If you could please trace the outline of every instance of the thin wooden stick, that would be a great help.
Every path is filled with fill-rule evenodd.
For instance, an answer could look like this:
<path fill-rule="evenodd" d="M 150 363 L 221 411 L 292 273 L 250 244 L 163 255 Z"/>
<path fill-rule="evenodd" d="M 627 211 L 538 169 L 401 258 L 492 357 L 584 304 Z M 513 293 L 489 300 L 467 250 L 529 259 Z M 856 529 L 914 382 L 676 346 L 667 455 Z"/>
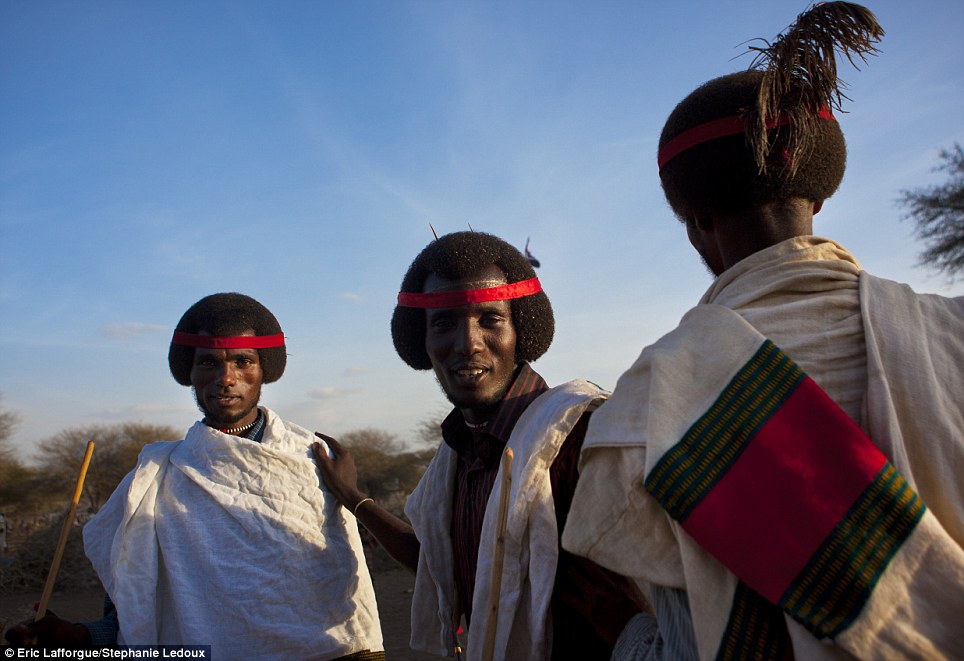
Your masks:
<path fill-rule="evenodd" d="M 493 559 L 485 633 L 481 658 L 485 661 L 489 661 L 493 659 L 501 593 L 501 586 L 504 562 L 506 529 L 512 480 L 513 451 L 508 447 L 502 456 L 501 467 L 502 474 L 500 498 L 498 512 L 497 534 Z"/>
<path fill-rule="evenodd" d="M 43 618 L 50 600 L 57 575 L 82 491 L 86 475 L 94 447 L 94 441 L 89 441 L 70 507 L 62 529 L 60 537 L 48 575 L 42 596 L 36 613 L 35 622 Z"/>

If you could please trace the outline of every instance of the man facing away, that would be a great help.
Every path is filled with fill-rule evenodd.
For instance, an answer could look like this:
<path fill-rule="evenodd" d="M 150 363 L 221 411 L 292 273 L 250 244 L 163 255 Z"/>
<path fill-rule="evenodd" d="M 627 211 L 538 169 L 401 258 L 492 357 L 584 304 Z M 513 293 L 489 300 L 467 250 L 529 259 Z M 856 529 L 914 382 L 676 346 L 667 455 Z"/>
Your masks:
<path fill-rule="evenodd" d="M 35 624 L 21 625 L 7 635 L 17 644 L 36 637 L 44 645 L 175 644 L 210 645 L 214 659 L 384 659 L 376 602 L 357 529 L 328 491 L 319 488 L 320 480 L 309 447 L 315 437 L 259 404 L 262 384 L 277 381 L 286 369 L 285 338 L 274 315 L 254 299 L 234 292 L 207 296 L 189 308 L 176 327 L 169 351 L 169 367 L 177 383 L 191 387 L 204 418 L 189 429 L 184 441 L 152 443 L 143 449 L 135 466 L 84 530 L 85 549 L 108 595 L 106 618 L 94 623 L 72 624 L 50 615 Z"/>
<path fill-rule="evenodd" d="M 829 110 L 837 94 L 833 48 L 862 57 L 883 32 L 870 11 L 850 3 L 817 4 L 766 51 L 762 69 L 729 75 L 704 83 L 679 104 L 666 122 L 659 143 L 660 177 L 669 203 L 685 225 L 690 241 L 717 279 L 676 329 L 648 348 L 620 379 L 609 402 L 593 415 L 581 458 L 581 476 L 563 541 L 564 547 L 658 590 L 687 592 L 700 658 L 964 658 L 964 481 L 964 299 L 915 294 L 907 286 L 869 276 L 842 245 L 812 235 L 813 216 L 842 181 L 845 161 L 844 137 Z"/>
<path fill-rule="evenodd" d="M 622 626 L 639 607 L 627 597 L 620 578 L 560 550 L 559 541 L 577 476 L 576 462 L 590 412 L 605 398 L 605 393 L 586 381 L 574 381 L 552 389 L 529 365 L 548 349 L 554 333 L 553 310 L 528 260 L 516 249 L 497 237 L 477 231 L 445 235 L 428 245 L 413 262 L 404 278 L 391 325 L 396 350 L 406 363 L 417 370 L 433 369 L 441 388 L 455 407 L 442 424 L 443 442 L 405 509 L 412 526 L 389 513 L 358 490 L 351 454 L 330 438 L 331 460 L 320 446 L 315 449 L 325 482 L 396 560 L 417 573 L 412 608 L 412 648 L 447 656 L 459 645 L 456 633 L 462 615 L 468 624 L 468 658 L 480 658 L 487 633 L 494 638 L 493 659 L 608 658 Z M 504 550 L 496 550 L 501 456 L 507 446 L 514 454 Z M 497 554 L 504 558 L 501 580 L 491 578 Z M 487 617 L 494 603 L 498 618 Z"/>

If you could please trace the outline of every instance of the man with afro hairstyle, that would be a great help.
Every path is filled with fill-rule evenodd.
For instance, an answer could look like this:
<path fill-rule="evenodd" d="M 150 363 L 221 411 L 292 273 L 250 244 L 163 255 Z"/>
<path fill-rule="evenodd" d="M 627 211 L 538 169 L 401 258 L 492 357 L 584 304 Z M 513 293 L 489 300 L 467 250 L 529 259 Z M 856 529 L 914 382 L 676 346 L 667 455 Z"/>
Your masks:
<path fill-rule="evenodd" d="M 285 339 L 276 317 L 258 301 L 239 293 L 206 296 L 184 313 L 173 334 L 168 356 L 171 373 L 179 384 L 191 387 L 204 418 L 189 429 L 184 440 L 150 444 L 143 449 L 135 466 L 84 530 L 85 549 L 107 592 L 104 619 L 76 625 L 51 615 L 7 633 L 16 645 L 32 639 L 44 646 L 171 645 L 208 645 L 213 659 L 384 659 L 381 632 L 373 589 L 357 528 L 329 491 L 318 488 L 320 477 L 311 455 L 312 434 L 259 405 L 262 384 L 279 380 L 286 367 Z"/>
<path fill-rule="evenodd" d="M 529 365 L 547 350 L 554 334 L 553 310 L 528 260 L 518 250 L 497 237 L 479 232 L 458 232 L 434 240 L 414 260 L 404 278 L 390 327 L 398 355 L 415 370 L 432 370 L 454 408 L 441 425 L 443 442 L 405 508 L 411 525 L 392 515 L 359 490 L 351 453 L 328 437 L 332 458 L 319 446 L 316 452 L 325 482 L 395 559 L 417 574 L 412 606 L 412 648 L 440 655 L 450 655 L 461 645 L 456 633 L 463 615 L 468 626 L 467 658 L 480 659 L 484 650 L 495 659 L 608 658 L 624 624 L 640 607 L 625 592 L 630 584 L 587 561 L 560 551 L 559 540 L 577 477 L 577 459 L 590 413 L 605 399 L 606 393 L 586 381 L 574 381 L 551 389 Z M 500 500 L 505 483 L 503 456 L 510 449 L 513 457 L 505 520 L 500 520 Z"/>
<path fill-rule="evenodd" d="M 964 607 L 964 369 L 964 299 L 915 294 L 908 287 L 868 275 L 849 252 L 831 240 L 813 236 L 813 217 L 841 182 L 845 164 L 844 139 L 830 108 L 840 109 L 834 51 L 863 59 L 883 33 L 872 12 L 856 4 L 832 2 L 813 5 L 781 37 L 761 48 L 754 69 L 709 81 L 687 96 L 668 117 L 659 142 L 658 164 L 666 198 L 686 228 L 689 240 L 716 278 L 698 305 L 684 316 L 678 328 L 647 348 L 619 380 L 610 400 L 593 417 L 581 455 L 581 475 L 563 541 L 564 547 L 647 586 L 659 616 L 661 594 L 686 593 L 700 658 L 964 658 L 961 616 Z"/>

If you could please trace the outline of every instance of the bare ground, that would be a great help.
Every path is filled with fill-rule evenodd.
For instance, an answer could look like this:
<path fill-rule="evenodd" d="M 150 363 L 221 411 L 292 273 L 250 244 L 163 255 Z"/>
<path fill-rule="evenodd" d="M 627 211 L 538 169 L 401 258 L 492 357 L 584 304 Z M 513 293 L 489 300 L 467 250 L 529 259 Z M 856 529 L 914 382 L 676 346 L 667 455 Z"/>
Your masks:
<path fill-rule="evenodd" d="M 410 629 L 410 608 L 414 578 L 408 571 L 395 567 L 388 569 L 379 569 L 372 572 L 373 579 L 385 643 L 386 657 L 391 661 L 420 661 L 439 658 L 410 650 L 408 645 Z M 98 589 L 57 592 L 53 594 L 49 609 L 61 617 L 73 621 L 87 621 L 99 619 L 103 604 L 103 591 Z M 15 623 L 33 617 L 32 605 L 40 600 L 40 591 L 27 593 L 0 594 L 0 632 L 5 631 Z"/>

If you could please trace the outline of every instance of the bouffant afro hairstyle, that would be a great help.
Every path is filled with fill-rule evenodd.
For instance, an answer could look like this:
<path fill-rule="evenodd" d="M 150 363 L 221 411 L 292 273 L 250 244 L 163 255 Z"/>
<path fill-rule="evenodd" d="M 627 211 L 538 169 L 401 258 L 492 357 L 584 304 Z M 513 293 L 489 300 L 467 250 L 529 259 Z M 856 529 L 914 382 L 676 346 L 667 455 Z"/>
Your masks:
<path fill-rule="evenodd" d="M 792 124 L 770 129 L 764 165 L 758 164 L 754 149 L 744 133 L 708 140 L 683 151 L 666 163 L 660 173 L 664 193 L 675 213 L 682 219 L 701 213 L 731 213 L 771 201 L 799 198 L 815 201 L 827 199 L 836 191 L 843 178 L 846 162 L 846 147 L 843 134 L 835 120 L 823 119 L 813 125 L 807 150 L 799 153 L 791 168 L 788 158 L 796 126 Z M 661 149 L 673 138 L 690 129 L 714 120 L 730 117 L 753 117 L 764 73 L 757 71 L 745 71 L 714 79 L 698 87 L 673 110 L 663 129 L 659 143 Z"/>
<path fill-rule="evenodd" d="M 508 284 L 537 277 L 532 265 L 516 248 L 494 235 L 473 231 L 465 231 L 442 236 L 425 247 L 412 263 L 402 281 L 401 292 L 421 293 L 430 274 L 449 280 L 471 277 L 494 264 L 506 274 Z M 554 318 L 551 305 L 545 293 L 541 291 L 535 294 L 509 300 L 512 318 L 517 337 L 515 361 L 534 361 L 544 354 L 551 344 L 554 333 Z M 397 354 L 411 367 L 418 370 L 427 370 L 433 367 L 425 348 L 426 332 L 426 313 L 424 309 L 396 305 L 391 322 L 392 337 Z"/>
<path fill-rule="evenodd" d="M 702 213 L 730 214 L 766 203 L 798 198 L 819 202 L 832 196 L 842 180 L 846 163 L 846 148 L 842 131 L 830 112 L 841 109 L 843 97 L 836 62 L 838 52 L 852 63 L 877 52 L 875 45 L 885 33 L 871 10 L 852 2 L 818 2 L 811 5 L 775 41 L 757 40 L 766 45 L 749 47 L 756 55 L 749 70 L 717 78 L 698 87 L 672 111 L 660 136 L 660 175 L 665 195 L 675 213 L 684 221 Z M 736 123 L 735 134 L 720 128 Z M 668 143 L 680 137 L 668 150 Z"/>
<path fill-rule="evenodd" d="M 252 330 L 258 336 L 282 334 L 281 327 L 274 315 L 263 305 L 251 297 L 237 293 L 219 293 L 202 298 L 186 311 L 176 326 L 176 331 L 193 334 L 205 333 L 216 336 L 236 336 Z M 176 344 L 172 342 L 169 349 L 169 366 L 174 379 L 181 385 L 189 386 L 195 351 L 193 347 Z M 282 346 L 257 349 L 263 376 L 263 383 L 270 383 L 278 380 L 284 372 L 287 358 L 286 347 Z"/>

